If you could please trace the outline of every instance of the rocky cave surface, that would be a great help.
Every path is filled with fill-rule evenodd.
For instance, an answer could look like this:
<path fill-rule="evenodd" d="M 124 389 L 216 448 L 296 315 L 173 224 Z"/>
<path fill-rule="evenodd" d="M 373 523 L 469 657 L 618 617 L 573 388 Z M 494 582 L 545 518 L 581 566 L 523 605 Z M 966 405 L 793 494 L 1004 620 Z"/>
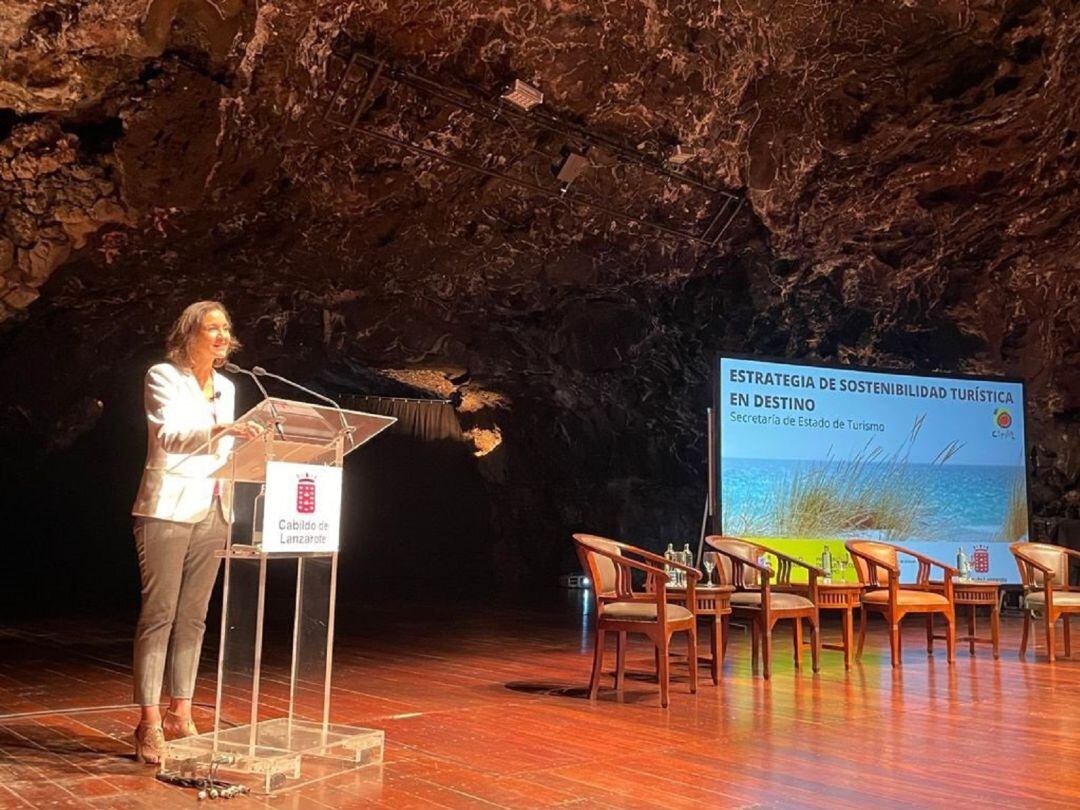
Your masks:
<path fill-rule="evenodd" d="M 648 545 L 696 539 L 704 496 L 711 357 L 719 350 L 887 367 L 1023 376 L 1028 383 L 1035 522 L 1080 513 L 1080 145 L 1080 9 L 1075 2 L 1020 0 L 583 0 L 261 0 L 0 0 L 0 454 L 8 495 L 35 470 L 76 463 L 80 445 L 133 432 L 123 408 L 180 307 L 197 298 L 220 297 L 230 306 L 246 348 L 240 360 L 270 366 L 334 394 L 377 393 L 451 397 L 476 445 L 475 465 L 488 502 L 484 544 L 501 591 L 546 584 L 573 566 L 567 533 L 586 527 Z M 498 96 L 516 78 L 540 87 L 545 103 L 529 114 L 515 113 Z M 568 186 L 555 176 L 570 151 L 589 163 Z M 693 155 L 679 167 L 668 161 L 676 147 Z"/>

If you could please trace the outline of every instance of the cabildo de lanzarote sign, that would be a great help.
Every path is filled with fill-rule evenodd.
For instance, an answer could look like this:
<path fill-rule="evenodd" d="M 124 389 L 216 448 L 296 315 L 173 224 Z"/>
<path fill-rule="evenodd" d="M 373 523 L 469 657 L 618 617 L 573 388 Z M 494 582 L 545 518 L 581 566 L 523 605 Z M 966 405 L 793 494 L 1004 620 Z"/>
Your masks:
<path fill-rule="evenodd" d="M 264 552 L 330 552 L 338 550 L 341 506 L 342 468 L 275 461 L 267 463 L 262 548 Z"/>

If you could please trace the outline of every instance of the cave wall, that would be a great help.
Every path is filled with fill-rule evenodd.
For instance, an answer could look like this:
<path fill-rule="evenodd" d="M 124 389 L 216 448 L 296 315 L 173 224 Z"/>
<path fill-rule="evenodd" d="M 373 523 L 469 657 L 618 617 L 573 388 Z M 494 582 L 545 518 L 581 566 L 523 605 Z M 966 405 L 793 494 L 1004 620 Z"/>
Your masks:
<path fill-rule="evenodd" d="M 429 369 L 463 402 L 462 425 L 500 436 L 500 444 L 474 460 L 490 515 L 469 525 L 486 536 L 500 590 L 516 593 L 546 586 L 574 565 L 566 535 L 585 527 L 654 546 L 695 537 L 705 492 L 704 418 L 712 353 L 725 350 L 891 367 L 1022 376 L 1029 382 L 1035 515 L 1042 521 L 1080 513 L 1080 234 L 1077 229 L 1080 17 L 1071 2 L 588 2 L 261 2 L 24 0 L 0 20 L 0 437 L 5 497 L 38 504 L 43 485 L 71 492 L 102 474 L 110 494 L 92 518 L 70 517 L 56 540 L 83 535 L 111 561 L 126 553 L 124 511 L 137 477 L 141 445 L 132 426 L 142 369 L 156 358 L 168 322 L 191 299 L 220 296 L 231 308 L 246 347 L 240 361 L 266 365 L 332 392 L 361 391 L 376 373 Z M 515 76 L 542 88 L 549 128 L 447 102 L 491 103 Z M 585 151 L 591 165 L 565 196 L 553 176 L 566 149 Z M 355 54 L 387 64 L 358 107 L 375 70 L 359 71 L 355 90 L 338 89 Z M 728 200 L 739 204 L 720 240 L 700 239 Z M 696 153 L 679 177 L 663 159 L 677 143 Z M 355 115 L 359 130 L 334 119 L 334 101 Z M 533 192 L 491 175 L 506 174 L 552 193 Z M 23 511 L 21 530 L 39 531 Z"/>

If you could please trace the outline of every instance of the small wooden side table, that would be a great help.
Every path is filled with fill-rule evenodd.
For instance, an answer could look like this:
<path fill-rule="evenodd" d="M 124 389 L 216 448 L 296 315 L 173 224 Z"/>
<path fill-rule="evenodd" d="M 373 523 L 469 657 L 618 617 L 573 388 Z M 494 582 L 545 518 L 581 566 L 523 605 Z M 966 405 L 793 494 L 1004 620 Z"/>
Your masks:
<path fill-rule="evenodd" d="M 999 659 L 1000 611 L 1000 583 L 992 582 L 953 579 L 954 604 L 958 607 L 968 605 L 967 635 L 963 636 L 957 635 L 956 643 L 968 642 L 969 654 L 974 656 L 976 643 L 992 644 L 993 658 Z M 990 607 L 990 637 L 977 637 L 976 632 L 976 609 L 981 606 Z M 945 635 L 932 635 L 932 614 L 928 614 L 928 631 L 932 638 L 944 640 Z"/>
<path fill-rule="evenodd" d="M 711 657 L 710 662 L 713 684 L 718 686 L 723 663 L 724 647 L 721 628 L 725 617 L 731 614 L 730 596 L 734 589 L 731 585 L 713 585 L 705 586 L 698 584 L 695 588 L 695 604 L 692 608 L 686 605 L 687 597 L 685 588 L 668 587 L 666 593 L 669 602 L 687 607 L 699 618 L 710 620 Z"/>
<path fill-rule="evenodd" d="M 829 643 L 821 643 L 823 649 L 839 650 L 843 652 L 845 668 L 850 670 L 854 645 L 853 611 L 861 606 L 861 598 L 864 586 L 857 582 L 819 582 L 817 584 L 817 604 L 819 611 L 828 610 L 843 610 L 842 625 L 842 640 L 841 644 Z"/>

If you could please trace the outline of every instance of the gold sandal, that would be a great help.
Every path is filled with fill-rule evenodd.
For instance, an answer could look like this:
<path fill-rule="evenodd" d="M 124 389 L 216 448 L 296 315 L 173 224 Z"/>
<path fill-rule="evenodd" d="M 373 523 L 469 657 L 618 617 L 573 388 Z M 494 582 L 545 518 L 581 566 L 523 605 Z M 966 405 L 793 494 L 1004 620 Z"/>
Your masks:
<path fill-rule="evenodd" d="M 187 737 L 198 736 L 199 733 L 193 721 L 190 717 L 184 719 L 172 712 L 166 711 L 164 717 L 162 729 L 166 739 L 173 740 Z"/>
<path fill-rule="evenodd" d="M 134 731 L 133 738 L 135 746 L 135 756 L 138 762 L 155 765 L 160 764 L 165 745 L 165 739 L 161 725 L 147 725 L 140 723 Z"/>

